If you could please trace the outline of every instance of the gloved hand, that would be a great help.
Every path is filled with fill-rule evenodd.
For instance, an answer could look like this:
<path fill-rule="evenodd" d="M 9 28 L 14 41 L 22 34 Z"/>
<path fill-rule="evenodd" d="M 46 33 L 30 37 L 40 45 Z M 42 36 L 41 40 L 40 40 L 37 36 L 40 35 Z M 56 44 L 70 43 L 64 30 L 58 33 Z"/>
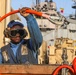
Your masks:
<path fill-rule="evenodd" d="M 19 9 L 20 13 L 23 17 L 25 17 L 29 15 L 29 13 L 24 12 L 29 9 L 31 8 L 24 7 L 21 9 Z"/>

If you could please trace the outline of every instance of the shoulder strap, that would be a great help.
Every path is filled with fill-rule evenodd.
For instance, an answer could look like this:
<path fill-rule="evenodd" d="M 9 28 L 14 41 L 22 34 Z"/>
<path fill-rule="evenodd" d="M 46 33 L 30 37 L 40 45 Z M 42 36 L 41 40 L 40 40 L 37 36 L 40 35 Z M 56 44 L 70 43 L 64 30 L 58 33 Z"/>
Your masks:
<path fill-rule="evenodd" d="M 9 45 L 9 44 L 1 48 L 1 52 L 3 57 L 5 61 L 8 61 L 9 60 L 8 51 L 7 53 L 7 48 Z"/>

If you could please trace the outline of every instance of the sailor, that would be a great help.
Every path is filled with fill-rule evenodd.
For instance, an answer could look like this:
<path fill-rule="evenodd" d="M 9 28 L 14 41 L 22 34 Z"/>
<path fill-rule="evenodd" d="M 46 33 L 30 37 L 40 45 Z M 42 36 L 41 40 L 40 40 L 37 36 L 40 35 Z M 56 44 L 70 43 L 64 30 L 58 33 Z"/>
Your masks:
<path fill-rule="evenodd" d="M 28 34 L 26 30 L 24 29 L 24 25 L 20 22 L 16 20 L 13 20 L 8 23 L 7 27 L 4 31 L 4 35 L 10 39 L 10 43 L 2 47 L 0 53 L 0 63 L 7 64 L 38 64 L 38 50 L 41 45 L 43 40 L 40 30 L 36 21 L 32 14 L 26 13 L 25 12 L 26 8 L 22 8 L 21 10 L 20 8 L 20 14 L 25 18 L 27 22 L 27 26 L 30 34 L 30 39 L 24 39 Z"/>

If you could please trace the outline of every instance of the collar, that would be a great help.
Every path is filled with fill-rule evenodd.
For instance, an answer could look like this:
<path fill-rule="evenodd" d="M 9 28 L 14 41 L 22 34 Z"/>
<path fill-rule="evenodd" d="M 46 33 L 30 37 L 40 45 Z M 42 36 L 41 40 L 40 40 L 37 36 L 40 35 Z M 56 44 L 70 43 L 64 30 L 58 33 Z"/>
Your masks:
<path fill-rule="evenodd" d="M 14 48 L 18 46 L 24 42 L 24 41 L 23 39 L 20 43 L 16 44 L 15 44 L 11 42 L 10 43 L 11 47 Z"/>

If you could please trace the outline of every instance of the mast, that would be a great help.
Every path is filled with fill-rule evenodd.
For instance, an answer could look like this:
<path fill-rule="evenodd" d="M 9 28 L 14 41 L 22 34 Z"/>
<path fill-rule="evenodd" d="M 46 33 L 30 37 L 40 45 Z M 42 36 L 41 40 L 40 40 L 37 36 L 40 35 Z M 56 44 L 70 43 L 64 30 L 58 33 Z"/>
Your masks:
<path fill-rule="evenodd" d="M 48 1 L 51 2 L 53 2 L 53 0 Z"/>
<path fill-rule="evenodd" d="M 45 0 L 45 2 L 48 2 L 48 0 Z"/>
<path fill-rule="evenodd" d="M 75 2 L 74 3 L 72 7 L 74 10 L 75 8 L 75 20 L 76 18 L 76 0 L 71 0 Z"/>
<path fill-rule="evenodd" d="M 36 0 L 36 4 L 37 6 L 40 2 L 40 0 Z"/>

